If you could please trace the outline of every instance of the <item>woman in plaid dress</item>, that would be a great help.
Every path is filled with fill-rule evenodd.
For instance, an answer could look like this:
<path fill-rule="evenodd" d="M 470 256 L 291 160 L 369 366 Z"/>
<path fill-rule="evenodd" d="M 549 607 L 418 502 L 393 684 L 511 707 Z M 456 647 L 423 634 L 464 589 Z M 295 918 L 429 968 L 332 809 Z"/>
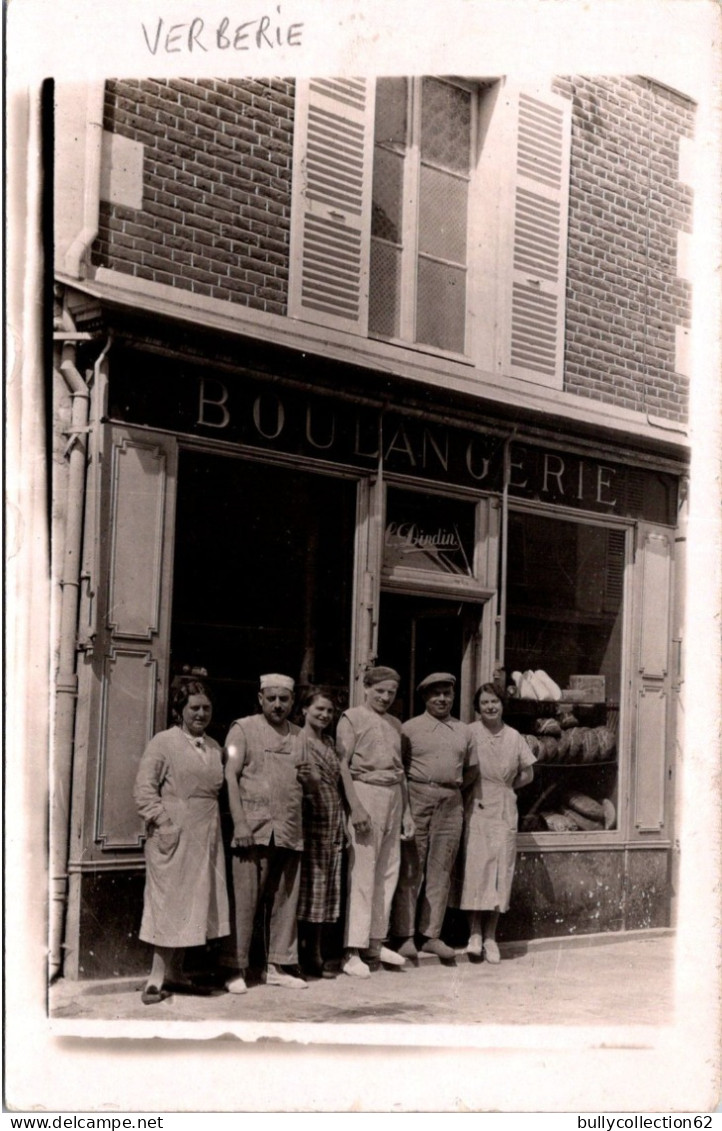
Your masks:
<path fill-rule="evenodd" d="M 343 822 L 339 784 L 340 774 L 338 757 L 332 739 L 326 732 L 333 720 L 335 707 L 331 694 L 321 687 L 308 689 L 301 702 L 304 726 L 295 740 L 303 754 L 316 768 L 320 777 L 318 786 L 304 797 L 304 850 L 302 861 L 298 917 L 303 925 L 303 932 L 308 941 L 308 951 L 304 965 L 309 973 L 324 977 L 335 976 L 324 965 L 322 950 L 322 924 L 336 922 L 340 913 L 341 871 L 343 840 Z"/>

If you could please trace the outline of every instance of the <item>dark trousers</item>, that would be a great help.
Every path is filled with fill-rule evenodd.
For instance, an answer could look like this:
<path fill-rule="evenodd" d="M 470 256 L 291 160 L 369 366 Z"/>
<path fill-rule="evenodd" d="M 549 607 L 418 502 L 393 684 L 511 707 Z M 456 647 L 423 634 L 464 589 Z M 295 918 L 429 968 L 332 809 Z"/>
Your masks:
<path fill-rule="evenodd" d="M 401 842 L 401 867 L 391 915 L 391 934 L 399 938 L 412 937 L 418 928 L 419 933 L 430 938 L 439 938 L 447 906 L 452 871 L 459 847 L 463 821 L 463 808 L 460 790 L 408 781 L 409 803 L 416 830 L 414 840 Z"/>
<path fill-rule="evenodd" d="M 263 909 L 268 917 L 268 962 L 275 965 L 296 965 L 298 958 L 296 911 L 299 899 L 301 852 L 272 845 L 257 845 L 247 849 L 233 849 L 231 861 L 233 904 L 231 921 L 232 931 L 226 950 L 227 962 L 242 970 L 248 968 L 254 925 L 257 915 Z"/>

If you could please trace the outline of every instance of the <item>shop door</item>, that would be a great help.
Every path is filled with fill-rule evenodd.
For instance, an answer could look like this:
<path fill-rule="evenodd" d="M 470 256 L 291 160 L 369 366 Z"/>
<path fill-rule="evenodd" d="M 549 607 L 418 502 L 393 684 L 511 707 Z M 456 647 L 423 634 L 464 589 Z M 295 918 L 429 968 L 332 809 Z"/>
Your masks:
<path fill-rule="evenodd" d="M 472 702 L 478 679 L 483 603 L 381 591 L 377 663 L 394 667 L 401 676 L 402 680 L 394 711 L 402 720 L 424 711 L 423 699 L 414 691 L 420 680 L 433 671 L 444 671 L 455 675 L 457 680 L 457 695 L 453 713 L 465 721 L 471 721 L 473 714 Z"/>

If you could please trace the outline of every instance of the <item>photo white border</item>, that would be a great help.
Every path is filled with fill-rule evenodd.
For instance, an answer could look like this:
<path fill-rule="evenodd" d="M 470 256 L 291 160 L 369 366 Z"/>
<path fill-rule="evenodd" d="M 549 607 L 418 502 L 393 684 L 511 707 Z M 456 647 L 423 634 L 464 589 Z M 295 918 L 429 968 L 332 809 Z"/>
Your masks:
<path fill-rule="evenodd" d="M 717 1106 L 720 1075 L 720 395 L 720 6 L 713 0 L 362 0 L 229 1 L 145 0 L 11 0 L 6 15 L 7 100 L 6 104 L 7 218 L 6 502 L 5 953 L 5 1103 L 15 1111 L 453 1112 L 458 1111 L 708 1111 Z M 678 833 L 681 851 L 676 973 L 677 1022 L 654 1030 L 486 1029 L 462 1049 L 444 1028 L 420 1030 L 427 1048 L 399 1047 L 391 1026 L 364 1025 L 353 1045 L 320 1046 L 312 1025 L 255 1043 L 253 1026 L 246 1027 L 244 1042 L 213 1040 L 201 1024 L 180 1041 L 170 1028 L 164 1040 L 147 1040 L 148 1026 L 80 1027 L 77 1036 L 57 1036 L 46 1008 L 48 690 L 51 672 L 43 416 L 36 385 L 43 361 L 38 297 L 41 291 L 37 98 L 43 78 L 80 83 L 107 77 L 315 74 L 320 73 L 404 73 L 645 74 L 696 99 L 696 219 L 693 240 L 695 325 L 691 409 L 692 474 L 685 659 L 687 724 L 679 758 L 685 801 Z M 142 39 L 141 22 L 187 23 L 199 14 L 208 25 L 279 13 L 285 23 L 303 23 L 303 46 L 264 52 L 150 55 Z"/>

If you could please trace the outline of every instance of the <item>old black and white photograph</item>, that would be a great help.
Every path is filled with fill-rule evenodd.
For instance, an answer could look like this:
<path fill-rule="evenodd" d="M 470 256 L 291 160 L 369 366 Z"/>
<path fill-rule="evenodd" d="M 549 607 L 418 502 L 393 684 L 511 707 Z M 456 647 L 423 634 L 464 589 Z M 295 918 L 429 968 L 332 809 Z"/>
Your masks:
<path fill-rule="evenodd" d="M 30 0 L 8 11 L 8 356 L 6 368 L 6 1110 L 82 1112 L 715 1112 L 720 1098 L 720 8 L 707 0 L 389 4 L 356 0 L 103 6 Z"/>

